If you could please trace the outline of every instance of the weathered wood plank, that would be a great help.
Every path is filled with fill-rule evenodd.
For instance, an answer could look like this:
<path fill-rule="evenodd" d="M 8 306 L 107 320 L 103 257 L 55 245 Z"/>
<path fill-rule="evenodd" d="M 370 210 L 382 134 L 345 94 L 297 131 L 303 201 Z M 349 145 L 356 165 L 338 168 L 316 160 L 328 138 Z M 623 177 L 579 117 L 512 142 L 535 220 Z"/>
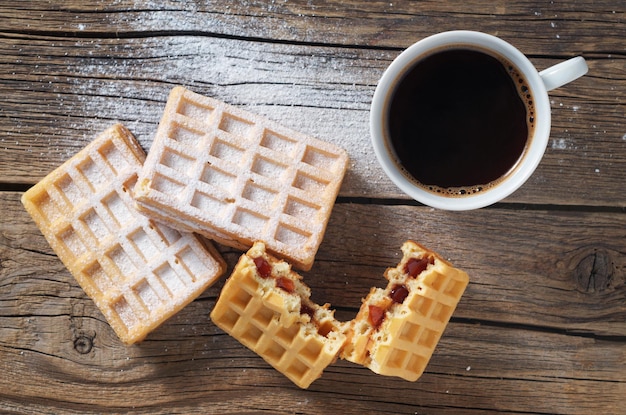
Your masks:
<path fill-rule="evenodd" d="M 435 249 L 470 274 L 472 282 L 455 315 L 460 318 L 526 325 L 545 329 L 580 331 L 589 335 L 626 336 L 626 245 L 626 216 L 622 214 L 539 211 L 514 212 L 500 209 L 487 209 L 470 213 L 451 213 L 411 206 L 361 205 L 341 202 L 335 208 L 313 270 L 304 274 L 317 301 L 330 303 L 349 312 L 358 308 L 362 296 L 374 285 L 382 285 L 384 268 L 397 264 L 400 244 L 407 239 L 417 240 Z M 8 250 L 1 256 L 4 275 L 27 277 L 24 285 L 5 279 L 9 292 L 29 291 L 37 287 L 35 275 L 43 271 L 54 272 L 51 281 L 55 281 L 56 273 L 67 274 L 18 201 L 18 193 L 5 193 L 8 197 L 1 203 L 9 219 L 3 227 L 3 244 Z M 80 290 L 73 292 L 71 280 L 62 284 L 55 283 L 54 296 L 82 297 Z M 235 264 L 239 251 L 221 248 L 231 265 Z M 219 285 L 207 292 L 208 298 L 214 298 L 219 291 Z M 59 309 L 52 314 L 64 314 Z"/>
<path fill-rule="evenodd" d="M 623 246 L 626 217 L 622 214 L 551 212 L 528 212 L 527 216 L 507 210 L 485 209 L 484 214 L 461 216 L 416 207 L 339 204 L 336 208 L 317 263 L 305 277 L 318 301 L 329 301 L 347 316 L 354 313 L 359 299 L 371 285 L 382 282 L 382 271 L 397 262 L 399 243 L 411 236 L 435 248 L 470 273 L 472 281 L 424 376 L 416 384 L 378 376 L 347 362 L 336 362 L 307 392 L 301 391 L 209 321 L 208 315 L 224 281 L 214 286 L 135 347 L 123 347 L 100 314 L 58 260 L 19 203 L 19 193 L 5 193 L 0 205 L 6 219 L 0 226 L 0 368 L 6 375 L 0 378 L 0 409 L 9 411 L 15 408 L 33 413 L 121 412 L 128 410 L 157 413 L 244 413 L 262 407 L 280 414 L 297 412 L 319 414 L 340 410 L 348 414 L 370 412 L 453 414 L 460 410 L 582 414 L 598 408 L 604 413 L 620 413 L 626 376 L 622 366 L 626 359 L 626 285 L 624 281 L 626 257 Z M 602 252 L 610 257 L 612 276 L 592 289 L 572 276 L 573 267 L 588 254 L 597 256 Z M 221 247 L 231 267 L 240 253 Z M 334 399 L 329 403 L 325 397 L 332 391 Z"/>
<path fill-rule="evenodd" d="M 6 92 L 0 119 L 1 183 L 33 183 L 74 153 L 114 121 L 123 121 L 136 135 L 147 150 L 168 93 L 172 85 L 183 84 L 194 90 L 265 115 L 288 126 L 347 147 L 352 161 L 341 194 L 347 196 L 405 197 L 386 177 L 378 165 L 369 144 L 369 105 L 378 78 L 398 52 L 343 48 L 274 44 L 193 36 L 172 36 L 132 39 L 88 39 L 11 35 L 0 39 L 0 63 L 5 70 L 0 75 L 0 87 Z M 623 190 L 626 155 L 622 150 L 625 136 L 620 123 L 626 116 L 623 58 L 590 59 L 591 74 L 552 94 L 553 130 L 547 153 L 538 170 L 526 185 L 509 198 L 509 202 L 626 207 L 626 194 Z M 554 59 L 536 58 L 537 67 L 543 68 L 555 63 Z M 577 189 L 571 189 L 567 183 L 577 183 Z"/>
<path fill-rule="evenodd" d="M 389 206 L 344 203 L 336 205 L 313 270 L 306 274 L 315 300 L 321 303 L 328 302 L 339 309 L 356 310 L 371 286 L 382 286 L 384 268 L 396 265 L 400 246 L 407 239 L 414 239 L 440 252 L 470 274 L 472 282 L 457 311 L 458 317 L 607 336 L 626 336 L 626 215 L 617 213 L 560 212 L 548 211 L 513 211 L 497 209 L 485 209 L 477 212 L 453 213 L 412 206 Z M 27 236 L 11 236 L 25 245 L 15 254 L 5 254 L 2 259 L 6 271 L 26 272 L 24 266 L 10 264 L 18 258 L 27 257 L 29 252 L 47 252 L 42 258 L 59 266 L 43 239 L 37 235 L 17 200 L 16 194 L 6 193 L 11 196 L 5 203 L 11 216 L 5 231 L 8 235 L 28 230 Z M 227 254 L 233 265 L 240 253 L 228 249 Z M 51 269 L 45 262 L 40 269 Z M 21 289 L 31 289 L 28 284 Z"/>
<path fill-rule="evenodd" d="M 626 389 L 626 195 L 624 191 L 626 94 L 625 63 L 626 9 L 614 0 L 561 2 L 493 1 L 334 1 L 150 2 L 131 0 L 96 2 L 34 0 L 2 4 L 0 11 L 0 189 L 0 347 L 0 412 L 41 414 L 126 413 L 167 414 L 337 413 L 488 414 L 624 414 Z M 307 392 L 301 390 L 211 323 L 208 317 L 224 278 L 135 347 L 123 347 L 97 309 L 67 272 L 19 203 L 20 193 L 10 191 L 34 183 L 89 142 L 96 133 L 118 120 L 128 125 L 147 151 L 170 88 L 179 84 L 273 118 L 286 125 L 348 148 L 352 162 L 313 270 L 304 274 L 317 302 L 330 302 L 341 319 L 350 319 L 371 286 L 384 284 L 383 269 L 397 263 L 401 243 L 409 237 L 427 245 L 468 271 L 472 280 L 423 377 L 416 383 L 383 377 L 344 361 L 335 362 Z M 455 213 L 414 206 L 384 176 L 369 147 L 368 109 L 376 83 L 385 68 L 404 47 L 431 33 L 452 29 L 474 29 L 496 34 L 518 46 L 541 69 L 579 53 L 587 57 L 591 73 L 566 87 L 552 92 L 553 129 L 546 155 L 534 177 L 503 204 L 475 212 Z M 240 252 L 219 246 L 231 269 Z"/>
<path fill-rule="evenodd" d="M 0 408 L 9 409 L 13 403 L 23 409 L 45 408 L 56 413 L 101 412 L 200 413 L 253 413 L 261 407 L 274 413 L 297 413 L 322 414 L 340 410 L 348 414 L 371 413 L 421 413 L 444 414 L 482 412 L 585 414 L 597 408 L 608 414 L 618 414 L 622 404 L 624 375 L 614 364 L 624 359 L 623 345 L 559 335 L 452 323 L 425 373 L 415 384 L 376 375 L 365 369 L 340 361 L 329 367 L 323 376 L 307 392 L 299 389 L 230 337 L 203 333 L 193 336 L 182 336 L 173 331 L 170 338 L 149 340 L 131 349 L 101 343 L 98 339 L 90 353 L 80 355 L 68 347 L 56 354 L 48 354 L 26 349 L 17 351 L 4 348 L 0 366 L 7 375 L 0 380 L 3 397 Z M 34 383 L 20 384 L 10 380 L 36 377 L 46 384 L 46 389 Z M 601 378 L 589 379 L 587 373 L 601 364 L 606 365 Z M 527 360 L 530 353 L 542 357 L 535 362 Z M 49 320 L 52 327 L 58 327 L 59 321 Z M 326 399 L 330 392 L 334 399 Z"/>
<path fill-rule="evenodd" d="M 404 48 L 420 38 L 439 31 L 461 29 L 481 30 L 517 41 L 533 55 L 564 56 L 585 52 L 592 53 L 623 53 L 623 38 L 626 33 L 625 10 L 613 1 L 537 2 L 500 0 L 487 3 L 475 0 L 454 3 L 435 1 L 338 1 L 312 2 L 303 0 L 283 1 L 203 2 L 184 3 L 173 1 L 165 1 L 155 4 L 126 0 L 94 5 L 78 1 L 67 1 L 55 4 L 42 0 L 5 5 L 0 12 L 1 24 L 5 31 L 40 33 L 59 33 L 84 36 L 133 36 L 144 33 L 186 32 L 214 36 L 245 37 L 278 41 L 389 48 Z"/>
<path fill-rule="evenodd" d="M 514 211 L 498 209 L 485 209 L 475 212 L 446 212 L 410 206 L 391 206 L 342 204 L 335 207 L 326 236 L 309 280 L 314 293 L 320 293 L 318 299 L 338 305 L 355 307 L 371 285 L 380 285 L 384 268 L 396 265 L 400 246 L 405 239 L 417 240 L 441 253 L 470 274 L 471 283 L 457 310 L 458 317 L 610 336 L 626 336 L 626 215 L 621 214 L 534 210 L 528 211 Z"/>
<path fill-rule="evenodd" d="M 301 391 L 230 337 L 221 335 L 204 320 L 212 302 L 196 301 L 138 347 L 126 348 L 108 336 L 105 327 L 98 331 L 90 351 L 80 354 L 69 339 L 62 340 L 69 332 L 67 317 L 13 316 L 10 320 L 29 320 L 27 330 L 30 334 L 53 333 L 40 339 L 32 349 L 20 343 L 3 343 L 1 365 L 5 375 L 0 382 L 8 400 L 2 400 L 1 407 L 17 400 L 23 408 L 37 407 L 36 402 L 58 413 L 81 409 L 95 412 L 131 409 L 165 413 L 237 413 L 257 407 L 266 408 L 274 413 L 292 413 L 294 405 L 305 405 L 302 412 L 320 414 L 343 408 L 349 414 L 367 411 L 403 413 L 409 408 L 425 413 L 454 413 L 462 408 L 478 410 L 584 414 L 590 409 L 600 407 L 607 413 L 617 413 L 623 391 L 619 382 L 624 382 L 624 373 L 615 363 L 625 360 L 623 344 L 560 334 L 458 323 L 451 323 L 425 375 L 416 384 L 381 377 L 346 362 L 339 362 L 329 368 L 321 379 L 313 384 L 309 392 Z M 46 387 L 14 381 L 39 377 Z M 601 368 L 602 378 L 588 379 L 588 370 Z M 335 399 L 325 405 L 321 396 L 331 391 Z M 542 356 L 536 362 L 528 361 L 528 355 Z M 51 341 L 52 336 L 60 337 L 58 343 Z M 492 396 L 498 396 L 502 401 L 494 402 Z M 55 302 L 51 298 L 43 306 Z M 20 344 L 17 350 L 10 346 Z"/>

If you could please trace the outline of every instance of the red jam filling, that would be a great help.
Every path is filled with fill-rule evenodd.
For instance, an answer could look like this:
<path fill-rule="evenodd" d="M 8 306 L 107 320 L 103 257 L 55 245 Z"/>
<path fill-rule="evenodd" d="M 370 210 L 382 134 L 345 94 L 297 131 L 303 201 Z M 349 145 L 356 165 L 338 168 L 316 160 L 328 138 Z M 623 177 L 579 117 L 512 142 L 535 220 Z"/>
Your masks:
<path fill-rule="evenodd" d="M 270 277 L 271 275 L 272 268 L 268 261 L 266 260 L 262 257 L 255 257 L 257 258 L 253 258 L 253 260 L 256 266 L 257 270 L 261 277 L 266 278 Z"/>
<path fill-rule="evenodd" d="M 427 256 L 423 258 L 410 258 L 407 262 L 405 266 L 405 273 L 414 278 L 416 277 L 427 268 L 429 264 L 434 264 L 434 258 L 431 256 Z"/>
<path fill-rule="evenodd" d="M 385 309 L 375 305 L 369 305 L 369 322 L 376 330 L 381 325 L 385 317 Z"/>
<path fill-rule="evenodd" d="M 285 277 L 278 277 L 280 278 L 276 278 L 275 282 L 277 287 L 280 288 L 289 293 L 293 293 L 295 289 L 295 285 L 293 281 L 292 280 Z"/>
<path fill-rule="evenodd" d="M 268 278 L 272 276 L 272 266 L 265 258 L 261 257 L 252 258 L 259 274 L 263 278 Z M 275 283 L 277 287 L 289 293 L 293 293 L 295 290 L 295 285 L 293 281 L 288 278 L 284 277 L 279 277 L 275 279 Z"/>
<path fill-rule="evenodd" d="M 435 260 L 433 256 L 429 255 L 422 258 L 410 258 L 407 262 L 404 268 L 404 272 L 411 278 L 415 278 L 420 275 L 423 271 L 427 269 L 428 265 L 433 264 Z M 369 305 L 369 313 L 368 317 L 370 325 L 376 330 L 380 327 L 385 318 L 387 309 L 393 304 L 391 302 L 385 306 Z M 393 303 L 402 304 L 410 292 L 407 286 L 403 284 L 395 284 L 389 292 L 389 297 Z"/>
<path fill-rule="evenodd" d="M 401 284 L 396 284 L 390 291 L 389 295 L 392 300 L 396 303 L 402 303 L 408 295 L 409 291 L 407 287 L 405 285 Z"/>
<path fill-rule="evenodd" d="M 301 303 L 300 312 L 300 314 L 309 315 L 312 321 L 313 320 L 315 312 L 315 310 L 307 305 L 303 303 Z"/>

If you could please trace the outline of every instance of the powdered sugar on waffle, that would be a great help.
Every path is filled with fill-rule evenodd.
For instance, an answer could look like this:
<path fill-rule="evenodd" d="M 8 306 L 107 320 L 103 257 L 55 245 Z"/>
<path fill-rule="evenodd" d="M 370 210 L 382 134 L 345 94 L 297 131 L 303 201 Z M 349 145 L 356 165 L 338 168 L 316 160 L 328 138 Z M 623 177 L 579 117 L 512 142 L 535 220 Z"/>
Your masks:
<path fill-rule="evenodd" d="M 56 253 L 84 290 L 93 300 L 122 341 L 129 344 L 140 341 L 151 331 L 199 295 L 220 276 L 225 266 L 220 256 L 209 243 L 190 233 L 181 233 L 154 222 L 135 211 L 132 196 L 132 189 L 145 156 L 129 131 L 120 125 L 115 125 L 104 132 L 86 147 L 22 195 L 22 202 Z"/>
<path fill-rule="evenodd" d="M 270 251 L 286 259 L 300 269 L 309 270 L 320 244 L 347 166 L 347 153 L 339 147 L 286 128 L 264 118 L 216 100 L 196 94 L 181 87 L 175 87 L 172 91 L 155 138 L 135 189 L 136 200 L 140 209 L 175 228 L 195 231 L 224 244 L 239 248 L 248 248 L 256 241 L 264 241 Z"/>

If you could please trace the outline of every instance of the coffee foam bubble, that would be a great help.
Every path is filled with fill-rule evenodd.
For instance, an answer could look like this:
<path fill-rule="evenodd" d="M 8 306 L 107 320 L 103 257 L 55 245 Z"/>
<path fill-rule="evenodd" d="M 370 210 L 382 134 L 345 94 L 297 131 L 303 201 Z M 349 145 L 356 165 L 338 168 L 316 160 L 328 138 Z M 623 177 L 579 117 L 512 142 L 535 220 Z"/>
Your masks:
<path fill-rule="evenodd" d="M 535 124 L 535 110 L 533 97 L 527 81 L 521 74 L 517 68 L 509 62 L 500 57 L 495 56 L 507 70 L 509 74 L 514 81 L 519 95 L 524 103 L 527 110 L 527 115 L 528 133 L 530 137 L 532 137 Z"/>
<path fill-rule="evenodd" d="M 523 156 L 523 154 L 516 164 L 512 167 L 510 171 L 505 174 L 500 178 L 485 184 L 481 184 L 469 186 L 449 187 L 442 187 L 435 185 L 430 185 L 419 182 L 396 160 L 396 164 L 400 167 L 402 173 L 408 180 L 424 190 L 437 195 L 448 197 L 460 198 L 473 196 L 493 188 L 497 186 L 509 177 L 509 176 L 516 168 Z"/>

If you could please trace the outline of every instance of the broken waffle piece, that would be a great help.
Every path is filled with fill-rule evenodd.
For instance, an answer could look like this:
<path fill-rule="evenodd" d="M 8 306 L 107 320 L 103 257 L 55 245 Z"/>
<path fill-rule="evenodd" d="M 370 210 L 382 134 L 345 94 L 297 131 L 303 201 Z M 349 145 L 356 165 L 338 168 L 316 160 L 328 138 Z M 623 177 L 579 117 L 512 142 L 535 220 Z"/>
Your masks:
<path fill-rule="evenodd" d="M 346 339 L 342 331 L 344 327 L 334 317 L 334 311 L 330 310 L 328 304 L 320 306 L 310 300 L 310 289 L 301 281 L 301 277 L 291 269 L 289 264 L 272 256 L 266 252 L 264 243 L 257 242 L 239 260 L 232 274 L 227 281 L 210 316 L 215 324 L 250 349 L 258 354 L 268 363 L 301 388 L 306 388 L 315 380 L 321 376 L 324 369 L 336 359 Z"/>
<path fill-rule="evenodd" d="M 222 274 L 225 265 L 219 254 L 210 243 L 191 233 L 180 232 L 152 221 L 135 210 L 132 194 L 145 154 L 130 132 L 121 125 L 117 124 L 102 133 L 92 142 L 22 195 L 22 203 L 58 256 L 87 294 L 92 299 L 121 340 L 128 345 L 138 341 L 198 296 Z"/>
<path fill-rule="evenodd" d="M 469 281 L 468 274 L 456 268 L 435 253 L 412 241 L 406 241 L 402 247 L 403 258 L 395 268 L 390 268 L 384 273 L 388 283 L 385 289 L 373 288 L 363 302 L 355 319 L 348 323 L 347 335 L 349 339 L 341 354 L 342 358 L 367 367 L 376 373 L 391 376 L 397 376 L 410 381 L 416 381 L 425 369 Z"/>
<path fill-rule="evenodd" d="M 194 93 L 182 87 L 175 87 L 171 92 L 155 137 L 135 190 L 135 196 L 140 210 L 176 228 L 195 231 L 228 246 L 244 250 L 249 249 L 255 241 L 263 240 L 269 252 L 286 260 L 299 270 L 310 270 L 324 233 L 337 195 L 347 167 L 348 159 L 346 151 L 333 144 L 324 142 L 281 126 L 274 122 L 211 98 Z"/>

